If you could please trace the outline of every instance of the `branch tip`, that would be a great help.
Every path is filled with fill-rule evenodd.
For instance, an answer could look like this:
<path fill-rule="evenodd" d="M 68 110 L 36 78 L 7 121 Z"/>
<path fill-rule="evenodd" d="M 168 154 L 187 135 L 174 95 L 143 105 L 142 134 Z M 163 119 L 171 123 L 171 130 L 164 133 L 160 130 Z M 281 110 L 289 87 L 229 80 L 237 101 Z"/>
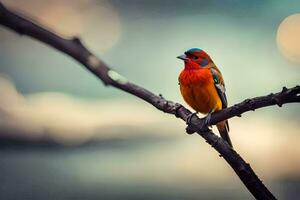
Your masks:
<path fill-rule="evenodd" d="M 70 40 L 72 41 L 78 45 L 82 48 L 86 50 L 86 48 L 83 44 L 79 36 L 75 36 Z"/>
<path fill-rule="evenodd" d="M 249 104 L 247 103 L 251 103 L 252 100 L 250 99 L 246 99 L 245 102 L 245 103 Z"/>
<path fill-rule="evenodd" d="M 254 105 L 254 100 L 252 99 L 246 99 L 245 102 L 248 106 L 249 110 L 255 111 L 255 109 L 253 105 Z"/>
<path fill-rule="evenodd" d="M 165 100 L 165 99 L 161 93 L 159 95 L 160 98 Z"/>
<path fill-rule="evenodd" d="M 280 107 L 282 107 L 283 104 L 281 100 L 277 97 L 273 96 L 271 99 L 271 101 L 275 104 L 276 104 Z"/>
<path fill-rule="evenodd" d="M 79 36 L 74 36 L 72 39 L 72 41 L 78 44 L 82 44 L 80 40 Z"/>
<path fill-rule="evenodd" d="M 287 91 L 288 91 L 287 87 L 285 85 L 282 89 L 282 93 L 286 92 Z"/>

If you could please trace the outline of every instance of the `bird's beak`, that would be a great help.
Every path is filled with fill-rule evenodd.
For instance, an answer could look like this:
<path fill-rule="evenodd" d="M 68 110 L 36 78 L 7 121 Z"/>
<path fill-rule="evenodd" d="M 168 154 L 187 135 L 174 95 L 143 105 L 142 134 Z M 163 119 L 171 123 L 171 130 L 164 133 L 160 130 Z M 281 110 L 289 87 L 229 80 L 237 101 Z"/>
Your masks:
<path fill-rule="evenodd" d="M 176 57 L 179 59 L 184 60 L 184 61 L 188 59 L 186 55 L 184 54 Z"/>

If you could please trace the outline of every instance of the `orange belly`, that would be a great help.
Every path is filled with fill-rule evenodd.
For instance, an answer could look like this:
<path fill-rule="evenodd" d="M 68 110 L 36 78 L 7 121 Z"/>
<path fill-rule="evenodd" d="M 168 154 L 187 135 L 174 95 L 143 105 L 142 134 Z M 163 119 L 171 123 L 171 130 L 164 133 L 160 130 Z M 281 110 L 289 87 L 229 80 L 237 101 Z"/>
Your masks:
<path fill-rule="evenodd" d="M 180 75 L 179 79 L 180 83 L 180 90 L 183 97 L 186 102 L 196 111 L 201 113 L 206 114 L 212 111 L 217 111 L 222 109 L 222 103 L 220 99 L 211 76 L 209 69 L 203 69 L 197 72 L 187 71 L 184 70 Z"/>

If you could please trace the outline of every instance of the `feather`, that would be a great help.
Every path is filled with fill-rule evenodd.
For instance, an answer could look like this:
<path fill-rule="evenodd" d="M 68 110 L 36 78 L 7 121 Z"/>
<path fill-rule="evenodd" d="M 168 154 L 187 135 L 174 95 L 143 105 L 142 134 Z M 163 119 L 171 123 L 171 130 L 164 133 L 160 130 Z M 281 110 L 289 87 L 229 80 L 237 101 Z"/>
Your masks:
<path fill-rule="evenodd" d="M 222 108 L 227 108 L 228 103 L 227 102 L 227 98 L 225 93 L 226 91 L 223 79 L 221 74 L 219 70 L 215 67 L 211 67 L 211 71 L 215 86 L 219 96 L 222 102 Z"/>

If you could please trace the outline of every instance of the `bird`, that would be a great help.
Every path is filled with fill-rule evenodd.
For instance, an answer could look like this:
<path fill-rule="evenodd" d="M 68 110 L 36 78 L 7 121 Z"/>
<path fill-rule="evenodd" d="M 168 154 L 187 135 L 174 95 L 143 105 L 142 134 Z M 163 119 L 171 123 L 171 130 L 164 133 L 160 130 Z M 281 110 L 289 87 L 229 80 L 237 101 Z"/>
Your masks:
<path fill-rule="evenodd" d="M 183 98 L 188 105 L 193 108 L 196 112 L 188 116 L 187 123 L 188 123 L 192 116 L 199 112 L 203 114 L 207 114 L 205 123 L 209 125 L 211 117 L 211 113 L 227 108 L 227 98 L 225 92 L 225 85 L 223 77 L 220 71 L 214 63 L 210 56 L 203 50 L 199 48 L 192 48 L 186 51 L 185 51 L 183 55 L 176 57 L 184 61 L 184 67 L 180 74 L 178 79 L 180 87 L 180 91 Z M 227 119 L 216 124 L 221 137 L 228 143 L 231 148 L 233 147 L 231 140 L 229 136 L 229 124 Z"/>

